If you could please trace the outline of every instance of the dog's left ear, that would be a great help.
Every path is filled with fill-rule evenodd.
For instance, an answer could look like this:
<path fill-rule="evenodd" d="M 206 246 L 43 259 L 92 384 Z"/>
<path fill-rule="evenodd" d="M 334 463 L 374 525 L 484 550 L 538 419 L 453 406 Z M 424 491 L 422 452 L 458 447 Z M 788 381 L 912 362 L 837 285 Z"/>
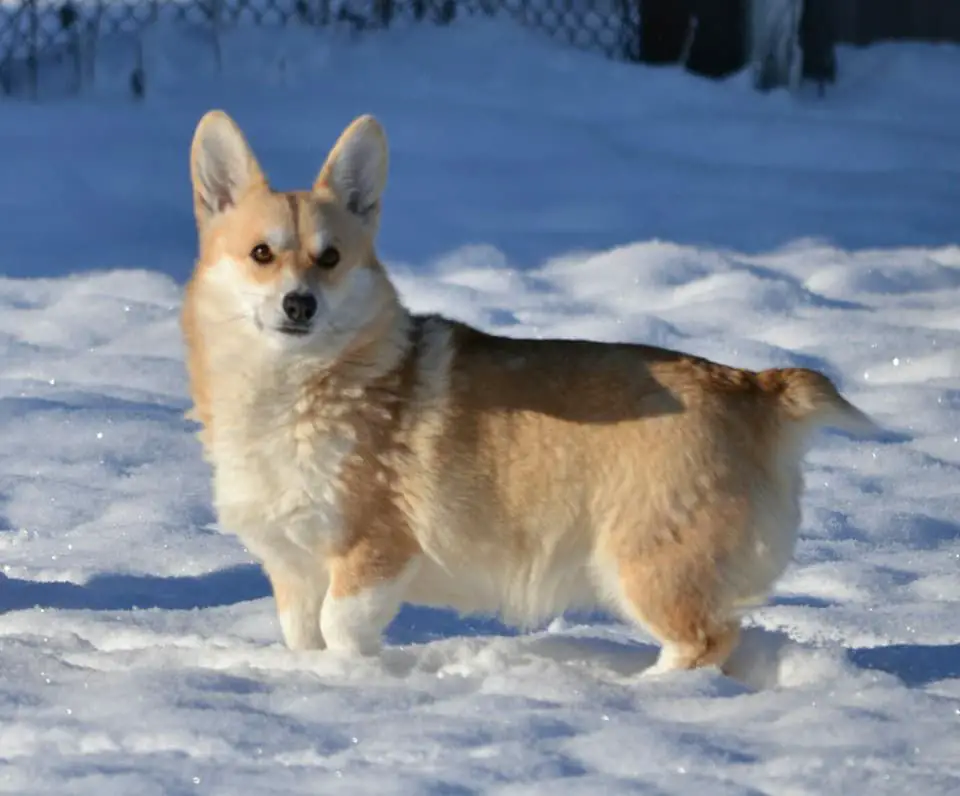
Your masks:
<path fill-rule="evenodd" d="M 389 157 L 386 135 L 380 123 L 372 115 L 363 115 L 354 120 L 341 135 L 329 155 L 314 184 L 315 191 L 325 187 L 331 189 L 351 213 L 361 220 L 371 233 L 375 235 L 379 222 L 381 199 L 386 183 Z"/>

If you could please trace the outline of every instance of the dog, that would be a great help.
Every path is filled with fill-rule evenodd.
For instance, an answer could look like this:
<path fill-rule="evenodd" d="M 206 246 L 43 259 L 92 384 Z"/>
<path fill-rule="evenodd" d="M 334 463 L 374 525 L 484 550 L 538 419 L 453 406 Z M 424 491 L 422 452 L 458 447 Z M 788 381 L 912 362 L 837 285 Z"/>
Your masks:
<path fill-rule="evenodd" d="M 801 516 L 802 460 L 814 431 L 823 425 L 863 434 L 877 426 L 844 398 L 826 376 L 804 367 L 747 371 L 671 350 L 636 344 L 499 337 L 439 315 L 414 315 L 405 308 L 375 249 L 389 160 L 386 132 L 372 115 L 359 116 L 341 133 L 309 191 L 274 192 L 238 125 L 222 111 L 210 111 L 198 123 L 191 146 L 191 176 L 200 250 L 181 308 L 194 421 L 213 476 L 214 500 L 221 527 L 239 536 L 269 576 L 284 642 L 292 650 L 324 649 L 350 655 L 376 655 L 384 632 L 403 602 L 496 616 L 523 629 L 572 609 L 608 611 L 647 630 L 662 646 L 649 675 L 725 664 L 738 642 L 743 611 L 763 603 L 793 556 Z"/>

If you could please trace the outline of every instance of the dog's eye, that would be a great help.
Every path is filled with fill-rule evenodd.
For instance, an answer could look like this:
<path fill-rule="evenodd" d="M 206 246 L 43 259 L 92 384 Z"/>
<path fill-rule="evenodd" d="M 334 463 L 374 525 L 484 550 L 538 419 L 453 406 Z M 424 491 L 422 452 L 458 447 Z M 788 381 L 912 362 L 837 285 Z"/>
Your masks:
<path fill-rule="evenodd" d="M 339 263 L 341 258 L 340 253 L 335 247 L 327 247 L 317 256 L 316 261 L 317 266 L 323 269 L 328 270 L 333 269 Z"/>
<path fill-rule="evenodd" d="M 261 243 L 252 248 L 250 255 L 253 260 L 259 264 L 264 265 L 271 263 L 275 258 L 273 251 L 266 243 Z"/>

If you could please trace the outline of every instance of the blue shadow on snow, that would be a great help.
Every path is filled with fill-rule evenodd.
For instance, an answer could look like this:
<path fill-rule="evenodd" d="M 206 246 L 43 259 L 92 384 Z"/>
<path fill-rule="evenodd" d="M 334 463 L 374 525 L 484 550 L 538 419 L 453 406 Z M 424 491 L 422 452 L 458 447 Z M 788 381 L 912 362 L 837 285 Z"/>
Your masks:
<path fill-rule="evenodd" d="M 37 608 L 61 610 L 122 611 L 155 609 L 166 610 L 189 610 L 214 608 L 271 597 L 272 592 L 269 581 L 259 564 L 246 564 L 195 576 L 158 576 L 138 574 L 99 574 L 83 584 L 60 581 L 46 582 L 11 578 L 0 573 L 0 613 Z M 405 605 L 385 634 L 390 644 L 403 645 L 459 635 L 515 635 L 515 631 L 495 620 L 482 617 L 460 618 L 455 612 Z"/>
<path fill-rule="evenodd" d="M 937 681 L 960 678 L 960 643 L 939 645 L 911 644 L 898 644 L 880 647 L 853 649 L 849 651 L 849 660 L 860 668 L 885 672 L 899 678 L 906 686 L 913 687 L 923 686 Z"/>
<path fill-rule="evenodd" d="M 0 612 L 41 608 L 72 610 L 124 611 L 138 609 L 188 610 L 226 606 L 270 596 L 271 592 L 268 580 L 260 567 L 251 563 L 195 576 L 161 576 L 126 574 L 111 574 L 97 575 L 84 584 L 65 582 L 43 582 L 10 578 L 0 574 Z"/>
<path fill-rule="evenodd" d="M 144 610 L 190 610 L 215 608 L 272 597 L 269 581 L 259 564 L 245 564 L 196 576 L 159 576 L 139 574 L 99 574 L 83 584 L 60 581 L 46 582 L 11 578 L 0 573 L 0 613 L 38 608 L 61 610 L 117 611 Z M 517 631 L 493 618 L 481 616 L 460 616 L 456 612 L 406 604 L 385 632 L 386 640 L 393 645 L 423 644 L 433 640 L 458 636 L 516 636 Z M 599 621 L 600 617 L 591 616 L 589 621 Z"/>

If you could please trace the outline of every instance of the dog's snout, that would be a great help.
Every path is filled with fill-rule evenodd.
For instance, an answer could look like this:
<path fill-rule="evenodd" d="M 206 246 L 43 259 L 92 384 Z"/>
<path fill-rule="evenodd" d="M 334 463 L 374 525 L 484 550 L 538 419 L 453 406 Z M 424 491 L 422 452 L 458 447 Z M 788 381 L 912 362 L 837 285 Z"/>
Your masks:
<path fill-rule="evenodd" d="M 309 293 L 300 293 L 292 292 L 285 295 L 282 300 L 282 309 L 289 320 L 295 323 L 305 323 L 311 320 L 316 313 L 317 309 L 317 301 L 313 294 Z"/>

